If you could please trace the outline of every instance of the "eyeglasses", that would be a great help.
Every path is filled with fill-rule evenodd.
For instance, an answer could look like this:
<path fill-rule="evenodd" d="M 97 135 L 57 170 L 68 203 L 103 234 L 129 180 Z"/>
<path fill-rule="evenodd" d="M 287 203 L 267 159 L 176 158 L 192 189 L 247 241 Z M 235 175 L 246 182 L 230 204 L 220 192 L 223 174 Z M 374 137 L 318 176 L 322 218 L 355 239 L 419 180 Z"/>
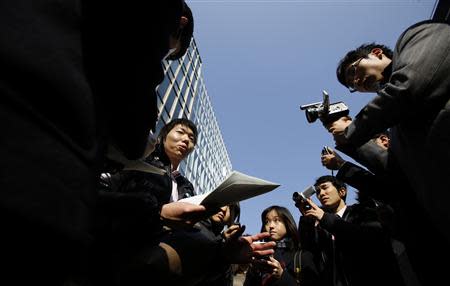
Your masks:
<path fill-rule="evenodd" d="M 347 85 L 350 92 L 353 93 L 357 91 L 357 90 L 354 85 L 356 80 L 356 76 L 358 67 L 361 61 L 364 57 L 360 57 L 360 58 L 351 64 L 347 69 L 346 73 Z"/>

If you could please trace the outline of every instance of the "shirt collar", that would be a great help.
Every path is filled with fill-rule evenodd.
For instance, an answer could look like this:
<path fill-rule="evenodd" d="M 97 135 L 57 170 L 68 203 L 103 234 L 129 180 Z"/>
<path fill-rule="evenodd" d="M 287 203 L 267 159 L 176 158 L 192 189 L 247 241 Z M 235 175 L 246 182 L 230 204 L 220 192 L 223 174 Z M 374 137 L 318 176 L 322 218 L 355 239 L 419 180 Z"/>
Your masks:
<path fill-rule="evenodd" d="M 336 214 L 337 215 L 342 218 L 347 207 L 346 204 L 344 207 L 339 210 Z"/>

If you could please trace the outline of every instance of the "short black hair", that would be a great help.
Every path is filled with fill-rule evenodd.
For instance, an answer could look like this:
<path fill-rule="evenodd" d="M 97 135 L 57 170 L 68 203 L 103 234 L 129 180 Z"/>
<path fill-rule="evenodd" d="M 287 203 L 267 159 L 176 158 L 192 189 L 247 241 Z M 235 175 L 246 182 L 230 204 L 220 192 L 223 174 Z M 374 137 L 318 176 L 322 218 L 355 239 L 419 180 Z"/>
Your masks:
<path fill-rule="evenodd" d="M 317 189 L 321 184 L 328 182 L 330 182 L 338 191 L 343 188 L 347 191 L 347 187 L 345 183 L 338 179 L 334 176 L 328 175 L 324 175 L 326 176 L 322 176 L 316 179 L 314 185 Z M 344 202 L 345 202 L 347 193 L 343 198 Z"/>
<path fill-rule="evenodd" d="M 158 139 L 159 143 L 161 143 L 165 141 L 167 135 L 175 126 L 180 125 L 185 126 L 191 129 L 193 133 L 194 139 L 194 144 L 195 146 L 197 142 L 198 132 L 196 126 L 191 120 L 184 118 L 178 118 L 171 121 L 165 125 L 163 126 L 158 135 Z"/>
<path fill-rule="evenodd" d="M 346 71 L 349 65 L 361 58 L 367 58 L 368 56 L 374 48 L 380 48 L 386 56 L 391 60 L 393 56 L 393 51 L 388 47 L 384 45 L 374 43 L 366 43 L 351 51 L 347 53 L 344 57 L 338 64 L 336 71 L 337 78 L 340 83 L 345 86 L 348 87 L 346 80 Z"/>

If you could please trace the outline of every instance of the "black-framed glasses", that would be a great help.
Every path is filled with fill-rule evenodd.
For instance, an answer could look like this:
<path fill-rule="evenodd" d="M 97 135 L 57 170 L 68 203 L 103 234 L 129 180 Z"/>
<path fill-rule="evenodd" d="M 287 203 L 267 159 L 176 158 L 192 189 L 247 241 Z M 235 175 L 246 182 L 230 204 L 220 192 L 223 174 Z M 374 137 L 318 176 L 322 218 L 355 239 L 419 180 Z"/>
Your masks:
<path fill-rule="evenodd" d="M 361 57 L 354 62 L 348 67 L 346 72 L 347 84 L 349 91 L 352 93 L 356 92 L 357 90 L 354 85 L 356 80 L 356 76 L 358 67 L 362 59 L 364 59 L 364 57 Z"/>

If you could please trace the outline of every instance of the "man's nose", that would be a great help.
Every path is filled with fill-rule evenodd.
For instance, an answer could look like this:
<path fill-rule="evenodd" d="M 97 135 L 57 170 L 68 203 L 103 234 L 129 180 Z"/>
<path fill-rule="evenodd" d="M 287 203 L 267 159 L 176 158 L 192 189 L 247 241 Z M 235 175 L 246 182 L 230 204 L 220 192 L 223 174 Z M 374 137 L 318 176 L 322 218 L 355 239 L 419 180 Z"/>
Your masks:
<path fill-rule="evenodd" d="M 184 134 L 181 139 L 182 139 L 183 142 L 189 143 L 190 141 L 190 139 L 188 135 Z"/>

